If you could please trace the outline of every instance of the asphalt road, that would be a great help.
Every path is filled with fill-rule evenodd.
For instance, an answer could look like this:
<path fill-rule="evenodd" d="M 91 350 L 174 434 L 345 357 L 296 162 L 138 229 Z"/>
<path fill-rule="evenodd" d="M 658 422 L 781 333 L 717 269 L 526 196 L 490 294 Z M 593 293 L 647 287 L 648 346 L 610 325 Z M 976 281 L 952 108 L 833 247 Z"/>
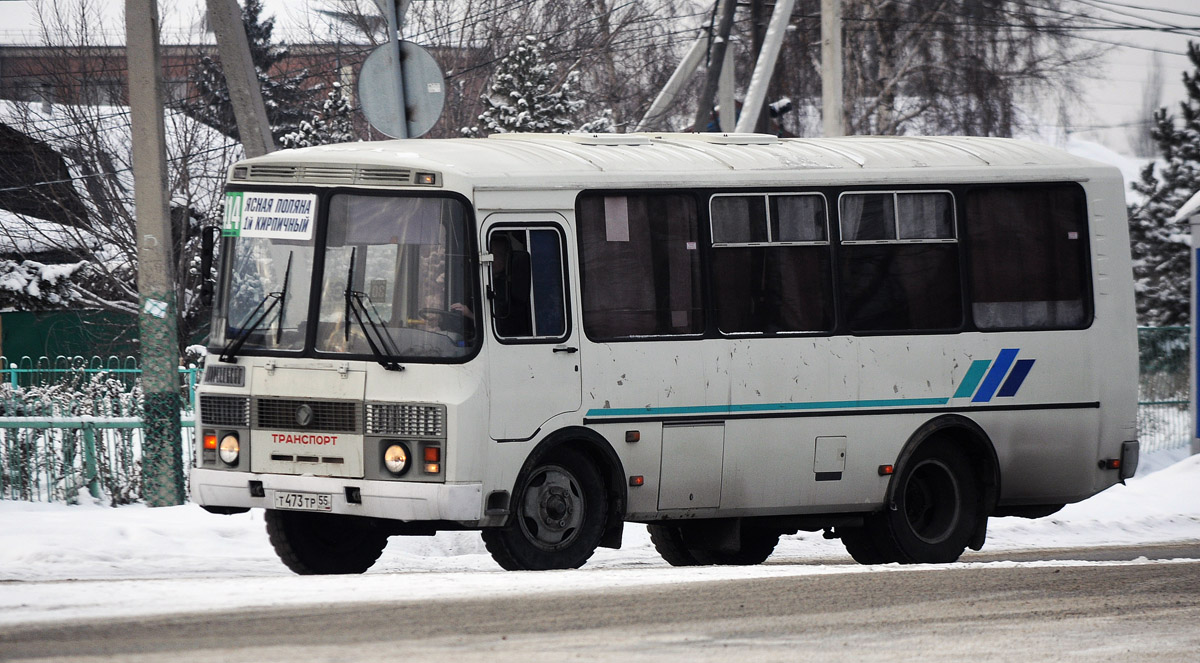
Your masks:
<path fill-rule="evenodd" d="M 487 599 L 375 603 L 156 618 L 0 628 L 0 660 L 230 662 L 260 663 L 283 662 L 452 660 L 456 663 L 504 661 L 863 661 L 1198 661 L 1200 650 L 1200 544 L 1029 553 L 1037 558 L 1076 559 L 1088 556 L 1177 560 L 1133 565 L 1001 567 L 995 565 L 714 582 L 580 593 L 547 593 Z M 971 561 L 1025 556 L 1011 553 L 995 555 L 973 554 Z"/>

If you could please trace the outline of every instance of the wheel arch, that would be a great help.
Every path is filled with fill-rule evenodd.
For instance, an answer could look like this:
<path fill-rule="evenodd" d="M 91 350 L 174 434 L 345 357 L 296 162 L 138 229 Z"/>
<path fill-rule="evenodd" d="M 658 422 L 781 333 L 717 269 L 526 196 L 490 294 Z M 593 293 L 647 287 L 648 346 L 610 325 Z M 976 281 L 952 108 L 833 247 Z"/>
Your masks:
<path fill-rule="evenodd" d="M 528 455 L 518 475 L 515 485 L 519 486 L 540 461 L 548 455 L 560 450 L 569 450 L 581 454 L 595 466 L 603 479 L 608 500 L 605 529 L 599 545 L 610 548 L 619 548 L 621 543 L 628 488 L 625 482 L 623 465 L 609 441 L 592 429 L 580 426 L 571 426 L 554 431 L 541 440 Z"/>
<path fill-rule="evenodd" d="M 976 550 L 981 548 L 986 537 L 987 516 L 995 511 L 1000 496 L 1001 476 L 998 457 L 989 435 L 973 420 L 957 414 L 946 414 L 927 421 L 909 436 L 895 462 L 895 470 L 889 482 L 885 496 L 885 508 L 893 508 L 894 496 L 898 486 L 896 477 L 901 476 L 907 464 L 918 449 L 924 444 L 934 440 L 951 440 L 966 452 L 980 489 L 979 512 L 982 516 L 971 539 L 970 547 Z"/>

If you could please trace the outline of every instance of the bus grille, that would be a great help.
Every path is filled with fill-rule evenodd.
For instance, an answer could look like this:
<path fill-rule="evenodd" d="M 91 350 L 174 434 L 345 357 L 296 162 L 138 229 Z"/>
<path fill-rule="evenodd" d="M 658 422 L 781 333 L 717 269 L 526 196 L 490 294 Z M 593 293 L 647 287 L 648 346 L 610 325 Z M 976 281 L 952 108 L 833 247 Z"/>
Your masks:
<path fill-rule="evenodd" d="M 234 170 L 233 180 L 269 183 L 297 183 L 354 184 L 378 186 L 405 186 L 413 184 L 412 171 L 408 169 L 378 166 L 372 167 L 330 164 L 253 164 L 244 168 L 240 167 Z"/>
<path fill-rule="evenodd" d="M 330 402 L 288 399 L 260 398 L 256 400 L 256 413 L 255 427 L 264 429 L 287 430 L 299 430 L 329 432 L 358 433 L 361 416 L 360 404 L 353 402 Z M 301 407 L 307 405 L 311 410 L 311 419 L 306 426 L 301 424 L 305 417 L 299 416 Z"/>
<path fill-rule="evenodd" d="M 240 387 L 244 386 L 245 374 L 245 369 L 241 366 L 209 365 L 204 368 L 203 384 Z"/>
<path fill-rule="evenodd" d="M 445 437 L 445 407 L 440 405 L 404 404 L 381 404 L 375 403 L 367 405 L 367 420 L 366 425 L 368 434 L 383 435 L 400 435 L 410 437 Z"/>
<path fill-rule="evenodd" d="M 246 427 L 250 426 L 250 411 L 249 398 L 237 396 L 200 395 L 200 419 L 203 424 L 219 426 Z"/>

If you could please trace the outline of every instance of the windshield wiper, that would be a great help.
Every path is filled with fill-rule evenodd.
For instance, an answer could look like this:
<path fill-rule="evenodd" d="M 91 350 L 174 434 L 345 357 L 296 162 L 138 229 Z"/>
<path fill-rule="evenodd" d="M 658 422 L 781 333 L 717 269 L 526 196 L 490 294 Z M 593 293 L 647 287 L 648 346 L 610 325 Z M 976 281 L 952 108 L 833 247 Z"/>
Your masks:
<path fill-rule="evenodd" d="M 279 293 L 279 297 L 276 301 L 280 304 L 280 309 L 277 321 L 276 338 L 275 342 L 277 346 L 281 343 L 286 310 L 286 300 L 290 278 L 290 271 L 292 264 L 293 252 L 289 251 L 282 287 Z"/>
<path fill-rule="evenodd" d="M 222 350 L 219 360 L 225 363 L 235 363 L 237 354 L 253 332 L 260 328 L 271 312 L 285 300 L 289 284 L 293 252 L 289 252 L 283 283 L 280 291 L 267 293 L 260 301 L 234 336 L 230 338 Z M 280 342 L 282 333 L 284 312 L 281 307 L 278 319 L 279 325 L 276 335 L 276 345 Z"/>
<path fill-rule="evenodd" d="M 349 342 L 350 330 L 350 320 L 352 315 L 365 336 L 368 345 L 377 362 L 387 370 L 400 372 L 406 368 L 397 362 L 394 357 L 399 354 L 399 350 L 366 292 L 353 290 L 353 280 L 356 246 L 351 252 L 349 268 L 347 274 L 345 297 L 345 339 Z"/>

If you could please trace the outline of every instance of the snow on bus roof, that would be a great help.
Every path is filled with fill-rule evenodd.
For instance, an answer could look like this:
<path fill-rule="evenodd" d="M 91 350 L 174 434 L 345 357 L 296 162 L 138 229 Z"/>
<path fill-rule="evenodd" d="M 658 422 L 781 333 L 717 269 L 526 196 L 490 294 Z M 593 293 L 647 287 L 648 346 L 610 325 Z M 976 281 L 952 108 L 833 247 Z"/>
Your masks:
<path fill-rule="evenodd" d="M 639 176 L 654 179 L 685 176 L 694 181 L 719 178 L 735 171 L 761 174 L 765 180 L 794 175 L 795 171 L 930 169 L 954 171 L 1020 167 L 1042 168 L 1049 172 L 1070 170 L 1074 178 L 1080 169 L 1112 169 L 1104 164 L 1075 156 L 1059 149 L 1022 140 L 970 137 L 863 137 L 783 139 L 757 134 L 648 134 L 498 134 L 485 139 L 426 139 L 347 143 L 281 151 L 248 161 L 253 164 L 325 163 L 427 169 L 469 177 L 478 185 L 502 184 L 524 176 L 558 183 L 585 180 L 601 182 Z"/>

